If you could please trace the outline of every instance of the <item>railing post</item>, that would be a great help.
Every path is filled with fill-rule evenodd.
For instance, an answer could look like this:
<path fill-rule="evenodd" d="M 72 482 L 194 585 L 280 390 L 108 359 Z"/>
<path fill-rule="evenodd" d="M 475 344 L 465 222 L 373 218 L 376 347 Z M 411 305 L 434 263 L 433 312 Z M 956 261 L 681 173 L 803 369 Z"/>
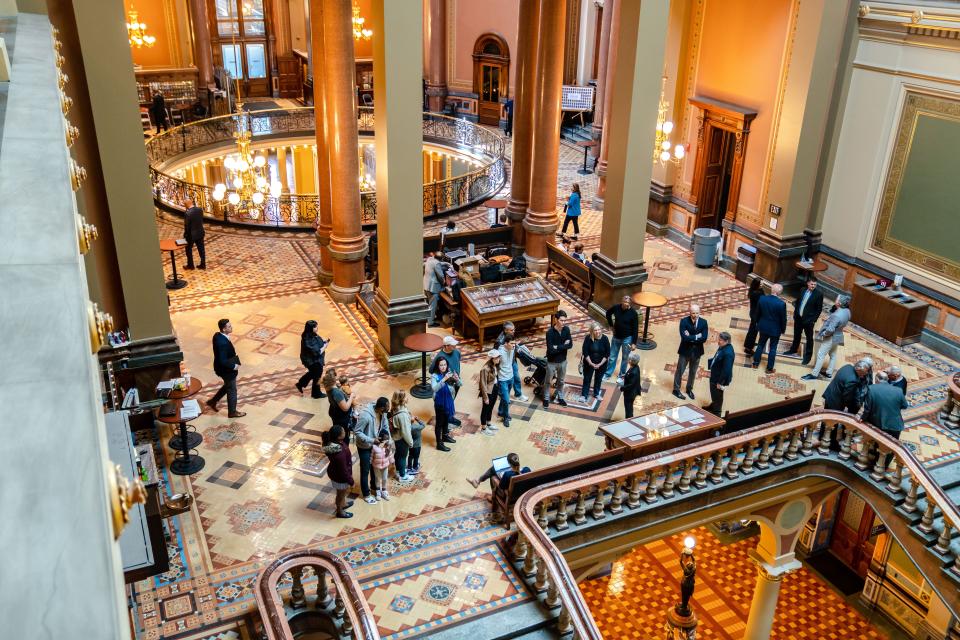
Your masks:
<path fill-rule="evenodd" d="M 561 610 L 558 617 L 557 628 L 558 631 L 561 636 L 571 633 L 573 631 L 571 618 L 565 606 L 561 604 Z"/>
<path fill-rule="evenodd" d="M 316 607 L 326 609 L 332 601 L 327 584 L 327 571 L 319 567 L 315 567 L 315 571 L 317 576 L 317 596 Z"/>
<path fill-rule="evenodd" d="M 815 442 L 816 441 L 815 432 L 819 427 L 819 421 L 815 426 L 811 424 L 807 424 L 806 432 L 800 452 L 804 456 L 808 456 L 812 455 Z"/>
<path fill-rule="evenodd" d="M 934 550 L 943 555 L 946 555 L 950 553 L 950 544 L 953 526 L 945 516 L 942 520 L 943 524 L 942 530 L 934 547 Z"/>
<path fill-rule="evenodd" d="M 536 572 L 538 559 L 533 548 L 529 549 L 523 564 L 522 572 L 528 577 L 532 576 Z"/>
<path fill-rule="evenodd" d="M 614 488 L 609 508 L 610 514 L 617 514 L 623 512 L 622 503 L 622 489 L 623 481 L 619 479 L 613 480 Z"/>
<path fill-rule="evenodd" d="M 846 426 L 845 425 L 841 426 L 838 425 L 838 429 L 842 429 L 842 438 L 840 438 L 840 450 L 838 457 L 843 460 L 847 460 L 850 459 L 852 450 L 852 444 L 853 430 Z"/>
<path fill-rule="evenodd" d="M 658 486 L 657 481 L 658 480 L 656 470 L 652 469 L 648 471 L 647 477 L 648 481 L 644 497 L 645 502 L 649 504 L 655 503 L 657 500 L 657 490 Z"/>
<path fill-rule="evenodd" d="M 683 461 L 683 472 L 677 487 L 678 491 L 683 494 L 687 493 L 691 491 L 690 482 L 691 484 L 691 477 L 693 473 L 693 469 L 694 459 L 687 459 Z"/>
<path fill-rule="evenodd" d="M 894 457 L 893 462 L 895 466 L 894 471 L 889 477 L 889 482 L 887 486 L 888 490 L 892 493 L 898 493 L 902 492 L 902 482 L 904 470 L 904 466 L 898 458 Z"/>
<path fill-rule="evenodd" d="M 934 518 L 935 504 L 930 496 L 927 494 L 925 510 L 920 522 L 917 527 L 921 531 L 927 534 L 932 533 L 934 529 L 933 526 Z"/>
<path fill-rule="evenodd" d="M 513 556 L 515 560 L 522 561 L 526 558 L 529 552 L 528 543 L 525 536 L 521 533 L 518 533 L 518 538 L 513 550 Z"/>
<path fill-rule="evenodd" d="M 345 604 L 342 595 L 339 590 L 335 588 L 336 592 L 335 601 L 334 616 L 338 618 L 343 618 L 345 613 Z"/>
<path fill-rule="evenodd" d="M 911 476 L 910 481 L 911 485 L 903 505 L 903 510 L 909 513 L 914 513 L 917 509 L 917 500 L 920 483 L 917 479 Z"/>
<path fill-rule="evenodd" d="M 760 444 L 761 444 L 758 456 L 754 466 L 759 469 L 764 470 L 769 467 L 770 454 L 773 446 L 773 439 L 768 436 L 763 439 Z"/>
<path fill-rule="evenodd" d="M 723 451 L 717 451 L 713 453 L 713 465 L 709 479 L 712 484 L 719 484 L 722 482 L 723 468 Z"/>
<path fill-rule="evenodd" d="M 665 476 L 664 481 L 660 489 L 660 495 L 665 498 L 670 498 L 674 496 L 674 485 L 675 487 L 674 470 L 673 465 L 667 464 L 665 468 Z"/>
<path fill-rule="evenodd" d="M 594 500 L 591 514 L 594 519 L 597 520 L 605 518 L 604 507 L 604 503 L 603 503 L 605 487 L 602 485 L 596 485 L 596 495 Z"/>
<path fill-rule="evenodd" d="M 568 518 L 567 507 L 569 495 L 565 493 L 558 498 L 557 516 L 554 523 L 554 526 L 557 531 L 562 531 L 568 528 L 567 522 Z"/>
<path fill-rule="evenodd" d="M 786 447 L 786 443 L 788 438 L 788 434 L 781 432 L 776 436 L 776 444 L 772 456 L 772 462 L 776 465 L 782 464 Z"/>
<path fill-rule="evenodd" d="M 548 522 L 547 517 L 547 513 L 548 507 L 550 500 L 546 499 L 536 506 L 538 506 L 538 516 L 537 523 L 545 532 L 547 529 Z"/>
<path fill-rule="evenodd" d="M 873 470 L 870 474 L 871 478 L 878 482 L 880 482 L 884 480 L 886 476 L 886 451 L 883 446 L 878 443 L 877 446 L 877 455 Z"/>
<path fill-rule="evenodd" d="M 745 446 L 745 456 L 740 468 L 743 473 L 748 475 L 753 473 L 755 447 L 760 443 L 754 441 L 750 441 Z"/>
<path fill-rule="evenodd" d="M 302 574 L 303 568 L 299 566 L 292 568 L 290 571 L 292 579 L 292 584 L 290 606 L 294 609 L 304 608 L 306 604 L 305 593 L 302 582 Z"/>
<path fill-rule="evenodd" d="M 352 637 L 353 633 L 353 628 L 352 621 L 349 615 L 343 615 L 342 620 L 342 630 L 343 634 Z"/>
<path fill-rule="evenodd" d="M 693 483 L 696 487 L 701 489 L 706 487 L 706 480 L 708 471 L 707 466 L 709 458 L 707 455 L 701 455 L 697 461 L 697 471 L 694 477 Z"/>
<path fill-rule="evenodd" d="M 740 466 L 739 453 L 739 447 L 735 445 L 730 448 L 730 457 L 724 475 L 730 479 L 736 479 L 738 476 L 738 471 Z"/>
<path fill-rule="evenodd" d="M 834 428 L 834 424 L 823 421 L 823 435 L 820 439 L 817 450 L 821 455 L 825 455 L 829 454 L 830 448 L 831 438 Z"/>
<path fill-rule="evenodd" d="M 640 506 L 640 474 L 634 474 L 629 477 L 630 486 L 628 494 L 627 506 L 632 509 Z"/>
<path fill-rule="evenodd" d="M 560 605 L 559 592 L 555 580 L 551 579 L 547 589 L 547 594 L 544 603 L 549 609 L 557 609 Z"/>
<path fill-rule="evenodd" d="M 792 429 L 789 435 L 790 441 L 786 452 L 784 455 L 785 459 L 790 460 L 796 460 L 798 457 L 798 451 L 800 446 L 801 430 L 799 429 Z"/>
<path fill-rule="evenodd" d="M 577 502 L 574 513 L 573 520 L 575 524 L 580 525 L 586 522 L 585 512 L 586 513 L 585 501 L 586 499 L 586 493 L 582 488 L 578 492 Z"/>
<path fill-rule="evenodd" d="M 546 563 L 541 559 L 537 564 L 536 573 L 536 578 L 534 583 L 534 587 L 537 593 L 541 593 L 545 591 L 547 587 L 547 574 Z"/>
<path fill-rule="evenodd" d="M 857 459 L 854 464 L 854 466 L 862 471 L 868 468 L 869 451 L 872 446 L 872 441 L 868 443 L 866 434 L 861 434 L 859 440 L 860 448 L 857 454 Z"/>

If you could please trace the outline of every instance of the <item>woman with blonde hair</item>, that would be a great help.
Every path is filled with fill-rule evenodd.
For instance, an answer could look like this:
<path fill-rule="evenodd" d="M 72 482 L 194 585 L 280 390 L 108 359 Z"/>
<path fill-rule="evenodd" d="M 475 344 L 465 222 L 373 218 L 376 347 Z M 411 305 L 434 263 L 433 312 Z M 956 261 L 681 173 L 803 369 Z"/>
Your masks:
<path fill-rule="evenodd" d="M 390 419 L 391 436 L 395 447 L 394 463 L 399 482 L 406 482 L 412 479 L 407 473 L 407 459 L 414 444 L 413 431 L 415 426 L 407 405 L 407 393 L 402 390 L 398 390 L 393 393 L 391 400 Z"/>
<path fill-rule="evenodd" d="M 482 401 L 480 420 L 483 435 L 493 435 L 498 428 L 491 422 L 493 409 L 499 395 L 498 372 L 501 356 L 499 350 L 493 349 L 487 353 L 488 359 L 480 371 L 479 380 L 479 395 Z"/>

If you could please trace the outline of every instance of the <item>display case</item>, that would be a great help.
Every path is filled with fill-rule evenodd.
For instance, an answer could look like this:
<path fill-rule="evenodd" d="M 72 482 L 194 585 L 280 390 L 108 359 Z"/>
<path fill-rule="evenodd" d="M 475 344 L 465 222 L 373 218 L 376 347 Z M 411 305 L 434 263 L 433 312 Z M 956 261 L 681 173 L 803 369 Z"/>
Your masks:
<path fill-rule="evenodd" d="M 462 311 L 462 330 L 465 330 L 467 323 L 477 327 L 479 347 L 483 351 L 486 328 L 501 325 L 505 322 L 539 318 L 556 313 L 559 307 L 559 297 L 553 293 L 544 281 L 536 277 L 532 277 L 500 283 L 494 283 L 461 289 Z"/>
<path fill-rule="evenodd" d="M 161 68 L 135 69 L 139 103 L 143 106 L 149 106 L 153 99 L 154 94 L 158 91 L 162 92 L 168 107 L 186 108 L 195 103 L 199 98 L 198 89 L 198 72 L 196 68 Z"/>

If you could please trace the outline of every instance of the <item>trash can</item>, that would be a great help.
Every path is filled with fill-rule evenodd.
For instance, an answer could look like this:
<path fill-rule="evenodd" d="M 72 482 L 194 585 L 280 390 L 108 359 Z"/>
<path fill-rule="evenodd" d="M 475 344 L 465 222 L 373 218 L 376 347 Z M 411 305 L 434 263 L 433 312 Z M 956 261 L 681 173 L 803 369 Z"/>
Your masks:
<path fill-rule="evenodd" d="M 717 253 L 717 246 L 721 240 L 721 234 L 718 230 L 709 228 L 702 228 L 694 230 L 693 244 L 695 265 L 702 268 L 713 267 Z"/>
<path fill-rule="evenodd" d="M 754 264 L 757 249 L 751 245 L 746 244 L 742 244 L 737 248 L 736 265 L 736 279 L 741 282 L 747 282 L 748 276 L 752 271 Z"/>

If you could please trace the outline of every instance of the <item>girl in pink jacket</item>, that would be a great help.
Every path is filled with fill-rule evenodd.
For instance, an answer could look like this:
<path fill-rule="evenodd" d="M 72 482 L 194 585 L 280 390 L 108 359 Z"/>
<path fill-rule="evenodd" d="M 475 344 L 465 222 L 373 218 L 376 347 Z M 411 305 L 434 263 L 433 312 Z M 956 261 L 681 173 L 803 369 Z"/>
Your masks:
<path fill-rule="evenodd" d="M 372 445 L 372 467 L 376 470 L 378 482 L 377 498 L 387 501 L 389 501 L 388 485 L 389 473 L 389 468 L 395 454 L 394 443 L 388 431 L 384 430 L 378 434 L 378 439 L 376 443 Z"/>

